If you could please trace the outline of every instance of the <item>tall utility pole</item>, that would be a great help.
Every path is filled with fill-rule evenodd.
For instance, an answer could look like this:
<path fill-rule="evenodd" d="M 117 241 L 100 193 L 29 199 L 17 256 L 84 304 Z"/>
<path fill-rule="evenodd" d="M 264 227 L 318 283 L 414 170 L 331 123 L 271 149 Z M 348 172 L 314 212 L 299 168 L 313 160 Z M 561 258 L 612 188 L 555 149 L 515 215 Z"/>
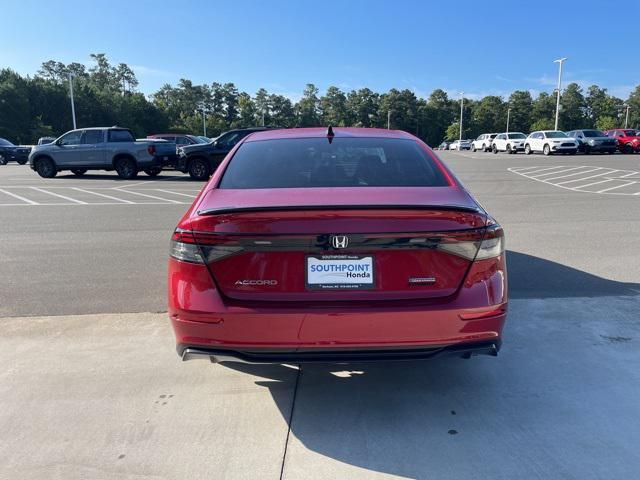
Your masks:
<path fill-rule="evenodd" d="M 553 61 L 559 64 L 559 68 L 557 88 L 557 99 L 556 104 L 555 121 L 555 125 L 554 129 L 558 131 L 559 116 L 560 102 L 561 82 L 563 62 L 568 58 L 564 57 Z"/>
<path fill-rule="evenodd" d="M 460 128 L 459 134 L 459 138 L 460 142 L 462 140 L 463 126 L 463 118 L 464 98 L 464 92 L 460 92 L 461 98 L 460 120 L 459 124 Z"/>
<path fill-rule="evenodd" d="M 630 107 L 629 105 L 625 105 L 626 109 L 625 124 L 625 129 L 628 128 L 629 113 Z"/>
<path fill-rule="evenodd" d="M 206 122 L 206 106 L 204 100 L 201 105 L 202 112 L 203 128 L 203 136 L 207 137 Z"/>
<path fill-rule="evenodd" d="M 510 115 L 511 107 L 508 107 L 507 115 L 506 132 L 507 134 L 509 131 L 509 127 Z"/>
<path fill-rule="evenodd" d="M 74 73 L 70 73 L 68 74 L 70 89 L 70 96 L 72 115 L 73 127 L 74 131 L 77 128 L 76 123 L 75 107 L 74 103 L 73 82 Z"/>
<path fill-rule="evenodd" d="M 391 110 L 388 110 L 387 121 L 388 119 L 387 124 L 387 129 L 390 130 L 390 124 L 391 114 Z"/>

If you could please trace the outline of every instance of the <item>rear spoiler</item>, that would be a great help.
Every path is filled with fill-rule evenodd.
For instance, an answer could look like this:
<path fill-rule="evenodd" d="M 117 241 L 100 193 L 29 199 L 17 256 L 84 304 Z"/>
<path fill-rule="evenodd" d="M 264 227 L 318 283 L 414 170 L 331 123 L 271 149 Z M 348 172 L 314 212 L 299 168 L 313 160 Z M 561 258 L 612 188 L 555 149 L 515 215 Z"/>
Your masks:
<path fill-rule="evenodd" d="M 295 205 L 238 207 L 230 206 L 220 207 L 198 210 L 197 214 L 201 216 L 218 215 L 234 213 L 266 212 L 273 211 L 288 211 L 333 210 L 438 210 L 457 211 L 473 213 L 486 214 L 484 210 L 479 207 L 475 207 L 456 205 L 415 205 L 383 204 L 375 205 L 367 204 L 365 205 Z"/>

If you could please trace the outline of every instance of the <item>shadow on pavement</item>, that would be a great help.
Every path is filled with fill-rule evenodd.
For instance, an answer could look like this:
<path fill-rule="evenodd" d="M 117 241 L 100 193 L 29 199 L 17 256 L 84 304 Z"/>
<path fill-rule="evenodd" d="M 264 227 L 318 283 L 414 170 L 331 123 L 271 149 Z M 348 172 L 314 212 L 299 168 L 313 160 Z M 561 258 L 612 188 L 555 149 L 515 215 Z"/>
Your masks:
<path fill-rule="evenodd" d="M 450 356 L 419 362 L 397 362 L 339 365 L 305 365 L 299 370 L 293 412 L 289 395 L 283 398 L 283 385 L 290 385 L 293 367 L 225 362 L 221 365 L 245 374 L 261 377 L 256 384 L 269 389 L 284 421 L 290 422 L 291 435 L 286 455 L 285 478 L 345 478 L 351 476 L 373 477 L 372 471 L 411 478 L 523 478 L 534 472 L 542 478 L 581 478 L 591 472 L 595 477 L 609 469 L 617 470 L 610 478 L 640 467 L 640 456 L 625 456 L 620 453 L 640 429 L 627 421 L 637 410 L 637 401 L 628 395 L 639 388 L 631 383 L 627 390 L 619 389 L 618 379 L 634 372 L 638 362 L 633 345 L 603 342 L 603 335 L 619 334 L 620 324 L 608 316 L 617 315 L 606 299 L 586 299 L 575 306 L 576 300 L 569 298 L 565 301 L 552 299 L 543 313 L 525 301 L 513 306 L 507 326 L 505 347 L 497 358 L 481 356 L 466 360 Z M 510 251 L 508 257 L 511 287 L 517 296 L 542 298 L 639 294 L 640 285 L 607 280 L 557 263 Z M 617 404 L 627 414 L 612 417 L 608 412 L 608 405 Z M 596 467 L 587 459 L 600 458 Z M 623 306 L 629 303 L 616 297 Z"/>
<path fill-rule="evenodd" d="M 619 296 L 640 294 L 640 284 L 620 282 L 607 279 L 551 261 L 522 253 L 509 250 L 507 254 L 507 263 L 510 298 L 554 298 L 579 297 Z"/>

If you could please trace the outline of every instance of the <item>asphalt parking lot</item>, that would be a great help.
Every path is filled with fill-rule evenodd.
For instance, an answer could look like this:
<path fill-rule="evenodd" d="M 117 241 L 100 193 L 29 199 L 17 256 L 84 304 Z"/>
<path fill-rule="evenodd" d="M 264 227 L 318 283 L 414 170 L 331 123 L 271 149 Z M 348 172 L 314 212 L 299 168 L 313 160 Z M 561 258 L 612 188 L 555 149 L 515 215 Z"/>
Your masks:
<path fill-rule="evenodd" d="M 64 174 L 45 181 L 24 166 L 0 166 L 0 314 L 4 329 L 0 345 L 0 478 L 92 478 L 96 479 L 209 477 L 214 478 L 636 478 L 640 469 L 640 348 L 640 250 L 636 247 L 640 226 L 640 155 L 532 156 L 465 152 L 439 152 L 477 199 L 493 213 L 506 230 L 511 303 L 504 347 L 499 356 L 368 365 L 312 366 L 300 370 L 291 366 L 214 365 L 204 362 L 181 363 L 175 354 L 171 330 L 165 314 L 165 272 L 170 232 L 202 185 L 166 171 L 158 177 L 121 181 L 115 175 L 89 172 L 83 179 Z"/>

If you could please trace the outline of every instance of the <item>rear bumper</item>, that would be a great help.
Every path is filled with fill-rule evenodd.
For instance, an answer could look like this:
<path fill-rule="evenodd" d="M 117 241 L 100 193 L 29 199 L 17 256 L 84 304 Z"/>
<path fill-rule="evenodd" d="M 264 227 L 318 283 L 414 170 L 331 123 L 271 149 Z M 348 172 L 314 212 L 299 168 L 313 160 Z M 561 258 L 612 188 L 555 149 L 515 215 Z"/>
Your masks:
<path fill-rule="evenodd" d="M 346 361 L 360 358 L 365 360 L 426 358 L 446 353 L 477 353 L 497 351 L 507 314 L 507 281 L 504 255 L 496 258 L 474 262 L 461 288 L 454 296 L 421 301 L 392 301 L 323 303 L 281 302 L 258 302 L 254 304 L 234 304 L 225 300 L 214 286 L 205 266 L 169 260 L 169 313 L 180 355 L 184 359 L 201 357 L 232 358 L 248 361 L 276 362 L 289 361 Z"/>
<path fill-rule="evenodd" d="M 215 363 L 227 361 L 246 363 L 346 363 L 390 361 L 424 360 L 445 355 L 452 355 L 467 358 L 473 355 L 484 355 L 497 356 L 501 346 L 501 339 L 492 341 L 428 347 L 423 348 L 361 349 L 306 349 L 292 350 L 256 349 L 244 350 L 205 348 L 198 346 L 177 344 L 177 352 L 183 361 L 198 359 L 204 359 Z"/>

